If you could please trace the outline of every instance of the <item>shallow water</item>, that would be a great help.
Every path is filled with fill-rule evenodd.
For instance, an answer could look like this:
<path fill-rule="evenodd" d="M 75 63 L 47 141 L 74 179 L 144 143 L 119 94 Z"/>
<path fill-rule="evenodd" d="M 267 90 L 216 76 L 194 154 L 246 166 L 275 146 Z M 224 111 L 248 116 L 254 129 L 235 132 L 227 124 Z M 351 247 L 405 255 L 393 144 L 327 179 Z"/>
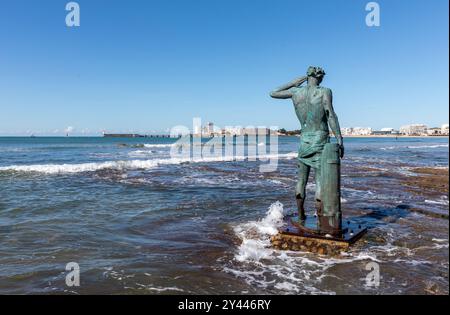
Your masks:
<path fill-rule="evenodd" d="M 39 138 L 0 138 L 0 293 L 47 293 L 166 294 L 189 293 L 217 294 L 221 293 L 332 294 L 421 294 L 431 287 L 439 293 L 448 293 L 448 220 L 408 211 L 412 207 L 432 212 L 449 214 L 448 193 L 439 197 L 410 194 L 401 184 L 401 176 L 417 176 L 411 169 L 418 166 L 448 168 L 448 138 L 414 138 L 388 139 L 363 138 L 345 139 L 346 155 L 342 167 L 342 197 L 344 215 L 370 226 L 370 232 L 348 255 L 340 259 L 319 257 L 306 253 L 279 252 L 268 248 L 270 235 L 275 232 L 282 214 L 294 210 L 293 192 L 296 176 L 297 137 L 281 137 L 279 141 L 279 157 L 277 171 L 261 174 L 259 161 L 222 161 L 216 158 L 190 160 L 169 157 L 173 139 Z M 65 286 L 65 265 L 70 262 L 78 262 L 81 272 L 81 287 Z M 366 264 L 376 262 L 379 266 L 381 279 L 378 287 L 368 287 Z M 312 178 L 308 190 L 307 208 L 312 214 L 314 185 Z"/>

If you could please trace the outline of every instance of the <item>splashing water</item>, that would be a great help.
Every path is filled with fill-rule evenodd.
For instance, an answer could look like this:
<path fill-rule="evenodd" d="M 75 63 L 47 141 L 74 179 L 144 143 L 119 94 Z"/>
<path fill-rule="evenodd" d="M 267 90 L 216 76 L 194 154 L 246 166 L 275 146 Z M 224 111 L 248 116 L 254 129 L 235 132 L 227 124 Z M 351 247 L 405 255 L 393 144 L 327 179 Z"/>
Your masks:
<path fill-rule="evenodd" d="M 354 268 L 362 269 L 367 262 L 383 263 L 374 252 L 365 250 L 345 253 L 339 258 L 333 258 L 322 256 L 318 256 L 305 252 L 282 251 L 271 248 L 270 237 L 278 233 L 278 229 L 282 226 L 285 212 L 283 204 L 278 201 L 271 205 L 263 218 L 259 220 L 243 223 L 235 226 L 234 231 L 242 242 L 234 255 L 234 264 L 225 267 L 224 271 L 244 280 L 249 284 L 270 291 L 288 294 L 296 293 L 319 294 L 334 294 L 337 293 L 323 285 L 321 285 L 323 281 L 329 281 L 329 278 L 337 278 L 329 270 L 344 264 L 350 264 L 349 269 Z M 364 278 L 356 280 L 361 282 Z"/>
<path fill-rule="evenodd" d="M 271 256 L 273 251 L 269 249 L 270 245 L 270 236 L 277 234 L 278 228 L 282 226 L 284 214 L 283 205 L 278 201 L 271 205 L 266 215 L 262 220 L 258 221 L 249 222 L 235 227 L 235 233 L 241 238 L 242 242 L 241 246 L 239 248 L 239 252 L 236 258 L 239 261 L 244 261 L 251 260 L 258 261 Z"/>

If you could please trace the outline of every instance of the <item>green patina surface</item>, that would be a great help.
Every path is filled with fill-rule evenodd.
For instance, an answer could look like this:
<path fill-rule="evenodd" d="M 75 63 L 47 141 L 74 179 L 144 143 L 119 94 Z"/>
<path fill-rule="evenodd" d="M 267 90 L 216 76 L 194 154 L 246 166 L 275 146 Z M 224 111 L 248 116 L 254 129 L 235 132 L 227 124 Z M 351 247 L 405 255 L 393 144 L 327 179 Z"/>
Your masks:
<path fill-rule="evenodd" d="M 321 67 L 308 67 L 307 75 L 296 79 L 282 86 L 271 93 L 272 98 L 285 99 L 292 99 L 297 117 L 301 125 L 301 132 L 298 159 L 299 172 L 296 188 L 296 196 L 300 218 L 304 217 L 304 202 L 306 195 L 306 188 L 311 168 L 315 170 L 316 186 L 316 195 L 317 213 L 322 220 L 324 229 L 330 228 L 331 230 L 340 228 L 341 224 L 340 189 L 340 159 L 344 155 L 343 139 L 341 135 L 338 119 L 333 107 L 332 93 L 331 89 L 320 86 L 325 73 Z M 330 143 L 330 129 L 335 136 L 338 143 L 335 144 Z M 306 81 L 308 85 L 302 86 Z"/>

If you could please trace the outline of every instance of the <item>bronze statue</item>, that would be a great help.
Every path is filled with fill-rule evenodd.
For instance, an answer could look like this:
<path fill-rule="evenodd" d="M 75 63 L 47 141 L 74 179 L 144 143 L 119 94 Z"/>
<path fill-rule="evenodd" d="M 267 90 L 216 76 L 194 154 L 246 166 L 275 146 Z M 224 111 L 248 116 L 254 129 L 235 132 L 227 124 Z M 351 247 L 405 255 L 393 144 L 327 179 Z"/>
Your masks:
<path fill-rule="evenodd" d="M 298 182 L 296 186 L 296 198 L 300 224 L 306 220 L 304 205 L 306 194 L 306 186 L 311 168 L 315 170 L 316 191 L 315 195 L 319 230 L 324 233 L 337 234 L 341 229 L 340 182 L 340 159 L 344 154 L 343 140 L 337 116 L 332 106 L 332 91 L 328 88 L 320 86 L 325 74 L 324 70 L 319 67 L 309 67 L 306 75 L 282 86 L 271 93 L 271 97 L 279 99 L 292 99 L 297 116 L 301 124 L 301 132 L 298 159 Z M 330 127 L 337 140 L 337 144 L 330 143 Z M 307 86 L 302 86 L 303 82 L 307 82 Z"/>

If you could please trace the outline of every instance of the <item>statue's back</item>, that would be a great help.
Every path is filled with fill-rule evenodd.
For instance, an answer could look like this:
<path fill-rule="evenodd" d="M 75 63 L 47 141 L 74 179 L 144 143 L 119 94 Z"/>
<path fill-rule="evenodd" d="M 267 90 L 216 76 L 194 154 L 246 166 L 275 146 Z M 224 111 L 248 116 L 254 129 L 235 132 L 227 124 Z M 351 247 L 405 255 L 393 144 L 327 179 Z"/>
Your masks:
<path fill-rule="evenodd" d="M 328 89 L 323 87 L 316 87 L 312 88 L 308 87 L 299 87 L 294 89 L 292 98 L 297 116 L 301 124 L 303 132 L 329 131 L 327 120 L 327 116 L 324 107 L 323 101 L 324 97 L 324 92 Z"/>

